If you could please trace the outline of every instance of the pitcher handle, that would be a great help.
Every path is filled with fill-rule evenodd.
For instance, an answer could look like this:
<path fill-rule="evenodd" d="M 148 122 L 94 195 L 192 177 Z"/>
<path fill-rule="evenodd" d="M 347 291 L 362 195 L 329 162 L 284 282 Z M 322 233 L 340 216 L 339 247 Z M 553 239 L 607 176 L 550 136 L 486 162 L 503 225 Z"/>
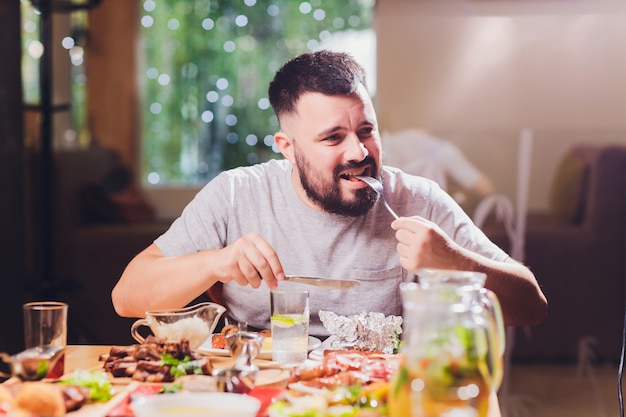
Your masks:
<path fill-rule="evenodd" d="M 495 293 L 485 288 L 481 289 L 482 300 L 485 306 L 487 307 L 495 321 L 496 330 L 498 335 L 499 349 L 500 355 L 504 355 L 506 344 L 505 330 L 502 312 L 500 304 L 498 299 Z"/>
<path fill-rule="evenodd" d="M 11 367 L 11 371 L 13 366 L 11 362 L 10 355 L 4 352 L 0 352 L 0 361 L 7 364 Z M 8 374 L 1 371 L 0 372 L 0 377 L 3 378 L 10 378 L 14 375 Z"/>
<path fill-rule="evenodd" d="M 490 326 L 495 334 L 496 333 L 493 343 L 496 345 L 492 351 L 491 359 L 493 367 L 491 375 L 491 386 L 495 391 L 500 387 L 503 377 L 504 367 L 503 360 L 506 344 L 506 337 L 502 313 L 499 301 L 495 293 L 487 289 L 483 288 L 481 291 L 481 298 L 483 303 L 490 313 Z"/>
<path fill-rule="evenodd" d="M 145 339 L 139 332 L 139 328 L 143 326 L 149 327 L 148 321 L 145 319 L 138 319 L 132 324 L 131 329 L 131 335 L 135 340 L 141 344 L 145 343 Z"/>

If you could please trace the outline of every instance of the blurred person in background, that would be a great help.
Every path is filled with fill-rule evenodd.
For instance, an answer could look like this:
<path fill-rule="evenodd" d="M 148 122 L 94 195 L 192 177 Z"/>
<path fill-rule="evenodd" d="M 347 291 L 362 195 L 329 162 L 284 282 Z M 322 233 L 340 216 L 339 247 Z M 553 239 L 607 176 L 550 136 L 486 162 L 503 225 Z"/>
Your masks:
<path fill-rule="evenodd" d="M 435 136 L 425 129 L 417 128 L 391 132 L 383 132 L 382 136 L 385 152 L 385 163 L 397 167 L 408 173 L 428 178 L 436 182 L 453 196 L 467 211 L 474 201 L 479 200 L 494 193 L 495 189 L 491 179 L 478 169 L 461 151 L 456 145 L 449 141 Z"/>

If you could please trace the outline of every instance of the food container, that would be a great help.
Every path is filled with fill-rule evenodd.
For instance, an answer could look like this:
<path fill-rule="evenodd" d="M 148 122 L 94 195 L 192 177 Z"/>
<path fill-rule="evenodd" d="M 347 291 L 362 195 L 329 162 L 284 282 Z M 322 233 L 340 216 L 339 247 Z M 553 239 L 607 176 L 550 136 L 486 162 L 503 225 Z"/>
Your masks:
<path fill-rule="evenodd" d="M 246 395 L 231 393 L 198 393 L 182 392 L 171 394 L 160 394 L 142 397 L 133 401 L 131 406 L 136 417 L 170 417 L 174 416 L 183 417 L 256 417 L 262 403 L 256 398 Z"/>
<path fill-rule="evenodd" d="M 196 350 L 202 343 L 210 337 L 218 322 L 220 317 L 226 310 L 224 306 L 209 302 L 206 302 L 180 309 L 172 309 L 148 311 L 145 318 L 136 320 L 131 327 L 131 336 L 140 343 L 145 343 L 145 338 L 139 333 L 139 329 L 143 327 L 149 327 L 153 334 L 158 337 L 166 338 L 171 341 L 179 341 L 184 339 L 188 340 L 192 350 Z"/>

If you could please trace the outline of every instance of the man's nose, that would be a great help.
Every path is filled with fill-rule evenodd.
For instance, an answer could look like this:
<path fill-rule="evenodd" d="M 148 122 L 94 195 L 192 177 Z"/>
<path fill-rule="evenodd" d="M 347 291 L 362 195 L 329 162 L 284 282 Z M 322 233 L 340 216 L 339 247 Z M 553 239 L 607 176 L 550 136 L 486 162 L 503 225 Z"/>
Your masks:
<path fill-rule="evenodd" d="M 348 161 L 361 161 L 365 159 L 369 154 L 369 152 L 363 143 L 358 137 L 357 135 L 351 135 L 346 141 L 346 146 L 347 146 L 345 154 Z"/>

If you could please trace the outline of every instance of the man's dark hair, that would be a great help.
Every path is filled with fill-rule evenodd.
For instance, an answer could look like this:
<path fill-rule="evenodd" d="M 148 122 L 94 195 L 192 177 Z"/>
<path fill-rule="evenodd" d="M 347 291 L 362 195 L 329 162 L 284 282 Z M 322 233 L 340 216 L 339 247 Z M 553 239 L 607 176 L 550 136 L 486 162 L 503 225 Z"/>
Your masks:
<path fill-rule="evenodd" d="M 355 93 L 361 83 L 366 87 L 364 70 L 349 54 L 323 50 L 315 52 L 302 54 L 286 62 L 276 74 L 269 86 L 269 99 L 276 116 L 280 119 L 281 115 L 295 111 L 296 103 L 302 94 L 308 92 L 315 92 L 327 95 L 349 95 Z"/>

